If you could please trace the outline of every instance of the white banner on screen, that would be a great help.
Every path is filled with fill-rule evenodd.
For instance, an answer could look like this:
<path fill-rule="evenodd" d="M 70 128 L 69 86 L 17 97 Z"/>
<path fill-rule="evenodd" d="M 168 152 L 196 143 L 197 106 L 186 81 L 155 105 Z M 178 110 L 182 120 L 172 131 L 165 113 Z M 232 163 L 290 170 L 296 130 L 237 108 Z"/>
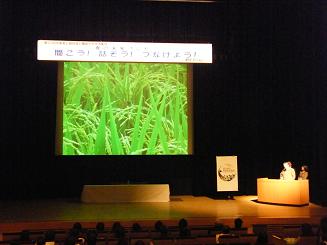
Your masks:
<path fill-rule="evenodd" d="M 53 40 L 38 40 L 37 47 L 37 60 L 62 61 L 96 61 L 119 62 L 139 62 L 162 63 L 212 63 L 212 44 L 204 43 L 156 43 L 134 42 L 111 42 L 89 41 L 75 41 Z"/>
<path fill-rule="evenodd" d="M 237 156 L 216 156 L 216 163 L 217 169 L 216 167 L 217 177 L 217 191 L 238 191 L 238 173 L 237 160 Z"/>

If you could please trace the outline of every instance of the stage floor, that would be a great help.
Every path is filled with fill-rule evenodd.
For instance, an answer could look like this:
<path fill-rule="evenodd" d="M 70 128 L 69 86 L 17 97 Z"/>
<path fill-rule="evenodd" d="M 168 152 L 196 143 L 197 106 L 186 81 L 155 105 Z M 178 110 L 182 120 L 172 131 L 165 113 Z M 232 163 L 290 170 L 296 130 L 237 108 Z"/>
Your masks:
<path fill-rule="evenodd" d="M 28 229 L 51 228 L 70 228 L 73 222 L 80 222 L 93 227 L 96 222 L 100 221 L 104 222 L 108 225 L 115 221 L 120 221 L 124 224 L 128 225 L 136 221 L 141 222 L 153 223 L 157 220 L 161 220 L 177 224 L 178 220 L 182 218 L 188 219 L 190 224 L 205 224 L 217 222 L 222 222 L 231 226 L 234 218 L 240 217 L 245 221 L 245 225 L 249 226 L 255 223 L 304 223 L 302 222 L 319 223 L 322 216 L 327 216 L 327 207 L 318 206 L 312 203 L 306 206 L 298 207 L 263 204 L 255 202 L 258 196 L 235 196 L 233 200 L 217 200 L 202 196 L 201 197 L 187 196 L 171 196 L 171 201 L 166 203 L 121 203 L 99 204 L 87 204 L 83 203 L 78 200 L 64 200 L 60 199 L 50 200 L 6 201 L 0 202 L 0 231 L 16 231 L 28 228 Z"/>

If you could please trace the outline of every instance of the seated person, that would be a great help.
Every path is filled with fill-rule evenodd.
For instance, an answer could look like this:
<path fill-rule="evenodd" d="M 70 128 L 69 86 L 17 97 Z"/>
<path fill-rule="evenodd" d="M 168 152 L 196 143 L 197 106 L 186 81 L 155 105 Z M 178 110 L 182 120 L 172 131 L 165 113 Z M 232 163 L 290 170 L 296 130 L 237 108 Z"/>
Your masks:
<path fill-rule="evenodd" d="M 179 225 L 179 235 L 182 237 L 186 237 L 191 235 L 191 232 L 188 226 L 188 224 L 187 220 L 183 218 L 184 219 L 180 219 L 179 222 L 178 227 Z"/>
<path fill-rule="evenodd" d="M 160 232 L 161 228 L 163 225 L 162 221 L 159 220 L 155 222 L 154 227 L 154 228 L 156 232 Z"/>
<path fill-rule="evenodd" d="M 280 175 L 280 179 L 285 180 L 295 180 L 296 176 L 294 168 L 292 168 L 292 164 L 289 160 L 288 162 L 284 162 L 283 164 L 284 168 L 281 172 Z"/>
<path fill-rule="evenodd" d="M 140 224 L 138 223 L 133 223 L 132 227 L 132 231 L 135 232 L 141 232 L 142 230 L 142 228 Z"/>
<path fill-rule="evenodd" d="M 103 222 L 99 222 L 95 225 L 97 226 L 95 227 L 97 232 L 100 233 L 106 232 L 105 231 L 105 226 Z"/>
<path fill-rule="evenodd" d="M 115 238 L 121 238 L 125 237 L 125 229 L 121 224 L 121 223 L 117 221 L 112 224 L 111 231 L 111 235 Z"/>
<path fill-rule="evenodd" d="M 238 218 L 234 219 L 234 226 L 231 230 L 231 233 L 236 234 L 247 234 L 247 228 L 245 227 L 243 227 L 243 220 L 241 218 Z"/>
<path fill-rule="evenodd" d="M 162 223 L 163 222 L 159 220 L 158 222 L 157 220 L 154 226 L 156 232 L 159 232 L 161 237 L 167 237 L 168 235 L 168 230 L 167 226 Z"/>
<path fill-rule="evenodd" d="M 85 231 L 82 226 L 81 223 L 77 222 L 73 224 L 73 226 L 69 231 L 69 236 L 71 236 L 77 238 L 84 238 L 85 235 Z"/>
<path fill-rule="evenodd" d="M 243 224 L 243 220 L 241 218 L 238 218 L 234 219 L 234 228 L 237 229 L 241 229 Z"/>
<path fill-rule="evenodd" d="M 96 225 L 95 230 L 97 235 L 97 239 L 107 239 L 108 235 L 105 229 L 105 226 L 103 222 L 98 222 Z"/>
<path fill-rule="evenodd" d="M 303 180 L 308 179 L 308 166 L 304 165 L 303 166 L 302 164 L 301 169 L 299 173 L 298 180 Z"/>

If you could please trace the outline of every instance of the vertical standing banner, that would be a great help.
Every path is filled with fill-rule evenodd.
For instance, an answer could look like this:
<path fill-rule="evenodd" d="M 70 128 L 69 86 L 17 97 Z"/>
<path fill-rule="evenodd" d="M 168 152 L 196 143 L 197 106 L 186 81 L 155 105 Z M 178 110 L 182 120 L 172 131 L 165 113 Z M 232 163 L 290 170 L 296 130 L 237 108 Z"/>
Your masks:
<path fill-rule="evenodd" d="M 224 191 L 238 191 L 238 173 L 237 160 L 237 156 L 216 156 L 217 176 L 217 192 Z"/>

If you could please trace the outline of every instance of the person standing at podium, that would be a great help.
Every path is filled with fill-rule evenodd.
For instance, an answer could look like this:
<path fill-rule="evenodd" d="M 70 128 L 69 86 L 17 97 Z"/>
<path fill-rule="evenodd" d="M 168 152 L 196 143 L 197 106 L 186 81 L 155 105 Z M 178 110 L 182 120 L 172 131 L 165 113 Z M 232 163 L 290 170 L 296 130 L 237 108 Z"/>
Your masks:
<path fill-rule="evenodd" d="M 284 168 L 281 172 L 280 175 L 280 179 L 283 180 L 295 180 L 296 176 L 294 168 L 293 169 L 292 164 L 289 160 L 288 162 L 284 162 L 283 164 Z"/>

